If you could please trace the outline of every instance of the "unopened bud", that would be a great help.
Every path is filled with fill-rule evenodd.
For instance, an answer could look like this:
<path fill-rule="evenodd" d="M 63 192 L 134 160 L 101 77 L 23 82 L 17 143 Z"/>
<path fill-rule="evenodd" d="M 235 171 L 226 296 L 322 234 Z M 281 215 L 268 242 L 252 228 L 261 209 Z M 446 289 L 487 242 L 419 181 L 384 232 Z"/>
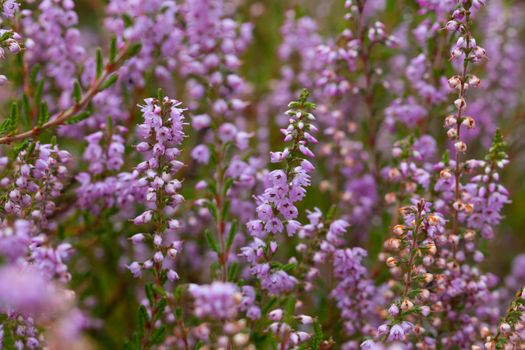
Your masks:
<path fill-rule="evenodd" d="M 472 241 L 474 240 L 476 235 L 475 231 L 471 230 L 467 230 L 464 235 L 465 240 L 468 241 Z"/>
<path fill-rule="evenodd" d="M 453 207 L 456 211 L 460 211 L 464 210 L 465 207 L 462 201 L 460 200 L 458 200 L 453 203 Z"/>
<path fill-rule="evenodd" d="M 384 244 L 385 249 L 393 251 L 397 251 L 399 249 L 400 245 L 400 240 L 396 238 L 391 238 L 387 240 L 386 240 Z"/>
<path fill-rule="evenodd" d="M 451 139 L 456 139 L 458 135 L 457 130 L 454 128 L 452 128 L 447 131 L 447 137 Z"/>
<path fill-rule="evenodd" d="M 446 29 L 449 31 L 456 31 L 458 30 L 460 25 L 457 21 L 453 20 L 449 20 L 446 25 Z"/>
<path fill-rule="evenodd" d="M 448 79 L 449 88 L 454 89 L 460 86 L 461 82 L 461 81 L 460 77 L 456 75 Z"/>
<path fill-rule="evenodd" d="M 456 107 L 457 108 L 461 110 L 462 109 L 466 107 L 466 102 L 463 98 L 459 98 L 455 100 L 454 103 Z"/>
<path fill-rule="evenodd" d="M 443 169 L 440 173 L 440 178 L 444 179 L 448 179 L 452 177 L 452 175 L 450 171 L 448 170 L 450 169 Z"/>
<path fill-rule="evenodd" d="M 465 117 L 465 118 L 462 123 L 462 124 L 466 126 L 470 129 L 472 129 L 475 125 L 475 120 L 471 117 Z"/>
<path fill-rule="evenodd" d="M 447 127 L 451 127 L 457 123 L 457 120 L 455 115 L 448 115 L 445 119 L 445 124 Z"/>
<path fill-rule="evenodd" d="M 386 261 L 386 265 L 391 268 L 396 267 L 397 263 L 397 259 L 394 257 L 388 257 Z"/>
<path fill-rule="evenodd" d="M 408 311 L 412 309 L 414 305 L 409 299 L 404 299 L 402 303 L 401 304 L 401 309 L 404 311 Z"/>
<path fill-rule="evenodd" d="M 481 80 L 476 76 L 475 75 L 471 75 L 468 81 L 469 85 L 476 87 L 480 85 Z"/>
<path fill-rule="evenodd" d="M 461 152 L 466 152 L 467 148 L 467 146 L 463 141 L 459 141 L 455 143 L 454 146 L 456 150 L 456 151 Z"/>
<path fill-rule="evenodd" d="M 404 233 L 404 227 L 401 225 L 395 225 L 393 228 L 393 233 L 397 236 L 402 236 Z"/>

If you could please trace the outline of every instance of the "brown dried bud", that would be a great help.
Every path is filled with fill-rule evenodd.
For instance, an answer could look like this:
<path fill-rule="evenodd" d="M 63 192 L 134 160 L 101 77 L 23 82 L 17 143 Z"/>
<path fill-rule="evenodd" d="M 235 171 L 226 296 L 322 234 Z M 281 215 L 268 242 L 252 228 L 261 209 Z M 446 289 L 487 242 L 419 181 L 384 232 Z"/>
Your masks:
<path fill-rule="evenodd" d="M 403 235 L 404 233 L 404 226 L 400 225 L 395 225 L 393 228 L 393 233 L 397 236 L 399 237 Z"/>
<path fill-rule="evenodd" d="M 397 265 L 397 259 L 394 257 L 388 257 L 386 261 L 386 265 L 391 268 L 396 267 Z"/>
<path fill-rule="evenodd" d="M 408 299 L 404 299 L 402 303 L 401 304 L 401 308 L 403 311 L 407 311 L 411 310 L 414 306 L 414 304 Z"/>

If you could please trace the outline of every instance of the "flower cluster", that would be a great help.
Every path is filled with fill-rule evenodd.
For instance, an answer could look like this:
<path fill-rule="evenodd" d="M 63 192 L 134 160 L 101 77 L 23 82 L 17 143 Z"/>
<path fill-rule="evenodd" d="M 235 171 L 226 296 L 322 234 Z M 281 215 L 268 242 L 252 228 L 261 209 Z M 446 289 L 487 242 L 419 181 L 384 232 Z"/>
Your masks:
<path fill-rule="evenodd" d="M 146 153 L 146 159 L 137 165 L 135 170 L 138 174 L 136 184 L 140 189 L 139 194 L 148 206 L 146 210 L 133 219 L 134 225 L 143 225 L 154 222 L 154 233 L 137 233 L 130 238 L 133 243 L 140 243 L 147 239 L 152 241 L 155 251 L 152 258 L 141 263 L 133 262 L 127 268 L 138 278 L 143 270 L 152 270 L 158 279 L 165 278 L 175 282 L 179 277 L 175 270 L 165 268 L 165 259 L 175 259 L 182 246 L 182 242 L 178 240 L 167 240 L 166 235 L 175 233 L 181 226 L 180 222 L 175 219 L 168 220 L 166 216 L 168 212 L 174 212 L 184 199 L 178 192 L 181 187 L 181 182 L 173 177 L 184 165 L 178 158 L 180 151 L 177 147 L 184 139 L 184 117 L 180 102 L 165 97 L 161 100 L 151 98 L 145 100 L 145 105 L 140 108 L 145 122 L 138 126 L 138 134 L 143 141 L 136 145 L 137 152 Z"/>
<path fill-rule="evenodd" d="M 525 162 L 523 78 L 525 45 L 524 4 L 516 0 L 433 0 L 399 1 L 370 0 L 312 1 L 179 0 L 39 1 L 0 0 L 0 60 L 4 63 L 0 77 L 0 295 L 0 349 L 246 349 L 342 349 L 346 350 L 449 349 L 493 350 L 522 349 L 525 345 L 525 268 L 522 166 Z"/>

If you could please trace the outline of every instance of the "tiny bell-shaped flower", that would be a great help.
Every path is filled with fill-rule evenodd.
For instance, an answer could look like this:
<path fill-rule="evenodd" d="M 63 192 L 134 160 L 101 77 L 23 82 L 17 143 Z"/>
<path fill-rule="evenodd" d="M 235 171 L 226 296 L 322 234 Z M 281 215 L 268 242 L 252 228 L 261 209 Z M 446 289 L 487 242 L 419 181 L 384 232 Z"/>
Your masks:
<path fill-rule="evenodd" d="M 137 244 L 143 241 L 145 237 L 145 235 L 141 233 L 139 233 L 132 236 L 130 239 L 133 244 Z"/>
<path fill-rule="evenodd" d="M 170 281 L 174 282 L 178 280 L 179 278 L 179 276 L 176 271 L 175 271 L 171 269 L 167 271 L 167 277 Z"/>
<path fill-rule="evenodd" d="M 461 153 L 466 152 L 467 148 L 467 146 L 463 141 L 459 141 L 454 144 L 454 146 L 456 151 Z"/>
<path fill-rule="evenodd" d="M 462 122 L 463 125 L 468 126 L 466 127 L 470 129 L 474 128 L 475 124 L 475 122 L 474 118 L 470 117 L 465 117 L 465 118 Z"/>
<path fill-rule="evenodd" d="M 479 86 L 481 82 L 480 78 L 474 75 L 471 75 L 468 80 L 468 84 L 475 87 Z"/>
<path fill-rule="evenodd" d="M 406 311 L 407 311 L 411 310 L 414 306 L 413 302 L 412 302 L 408 299 L 404 299 L 402 303 L 401 304 L 401 310 Z"/>
<path fill-rule="evenodd" d="M 449 20 L 446 25 L 446 29 L 449 31 L 457 31 L 459 29 L 460 25 L 457 21 L 453 20 Z"/>
<path fill-rule="evenodd" d="M 456 75 L 448 79 L 449 88 L 454 89 L 458 88 L 461 84 L 461 78 L 458 76 Z"/>
<path fill-rule="evenodd" d="M 454 103 L 457 108 L 461 110 L 462 109 L 466 107 L 466 102 L 463 98 L 459 98 L 455 100 Z"/>
<path fill-rule="evenodd" d="M 506 323 L 502 323 L 499 328 L 501 333 L 505 335 L 509 334 L 511 332 L 511 328 L 510 324 Z"/>
<path fill-rule="evenodd" d="M 395 225 L 393 228 L 393 233 L 397 236 L 402 236 L 404 233 L 404 227 L 401 225 Z"/>
<path fill-rule="evenodd" d="M 283 310 L 281 309 L 275 309 L 268 313 L 268 318 L 272 321 L 273 321 L 277 322 L 281 320 L 283 315 Z"/>
<path fill-rule="evenodd" d="M 396 304 L 392 304 L 388 310 L 388 313 L 392 316 L 396 316 L 398 315 L 400 311 L 398 306 Z"/>
<path fill-rule="evenodd" d="M 386 265 L 391 268 L 396 267 L 397 265 L 397 259 L 394 257 L 388 257 L 386 261 Z"/>

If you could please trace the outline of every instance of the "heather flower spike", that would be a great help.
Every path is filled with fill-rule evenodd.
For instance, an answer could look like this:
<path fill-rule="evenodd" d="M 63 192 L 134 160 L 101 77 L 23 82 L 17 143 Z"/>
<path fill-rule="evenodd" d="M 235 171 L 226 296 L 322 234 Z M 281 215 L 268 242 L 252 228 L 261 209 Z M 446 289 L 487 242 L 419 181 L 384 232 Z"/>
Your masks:
<path fill-rule="evenodd" d="M 184 349 L 370 350 L 431 349 L 511 350 L 525 347 L 525 253 L 523 202 L 525 51 L 525 4 L 516 0 L 428 0 L 406 1 L 352 0 L 326 2 L 282 0 L 277 7 L 266 1 L 220 0 L 120 0 L 96 1 L 52 0 L 32 1 L 0 0 L 0 275 L 0 349 Z"/>

